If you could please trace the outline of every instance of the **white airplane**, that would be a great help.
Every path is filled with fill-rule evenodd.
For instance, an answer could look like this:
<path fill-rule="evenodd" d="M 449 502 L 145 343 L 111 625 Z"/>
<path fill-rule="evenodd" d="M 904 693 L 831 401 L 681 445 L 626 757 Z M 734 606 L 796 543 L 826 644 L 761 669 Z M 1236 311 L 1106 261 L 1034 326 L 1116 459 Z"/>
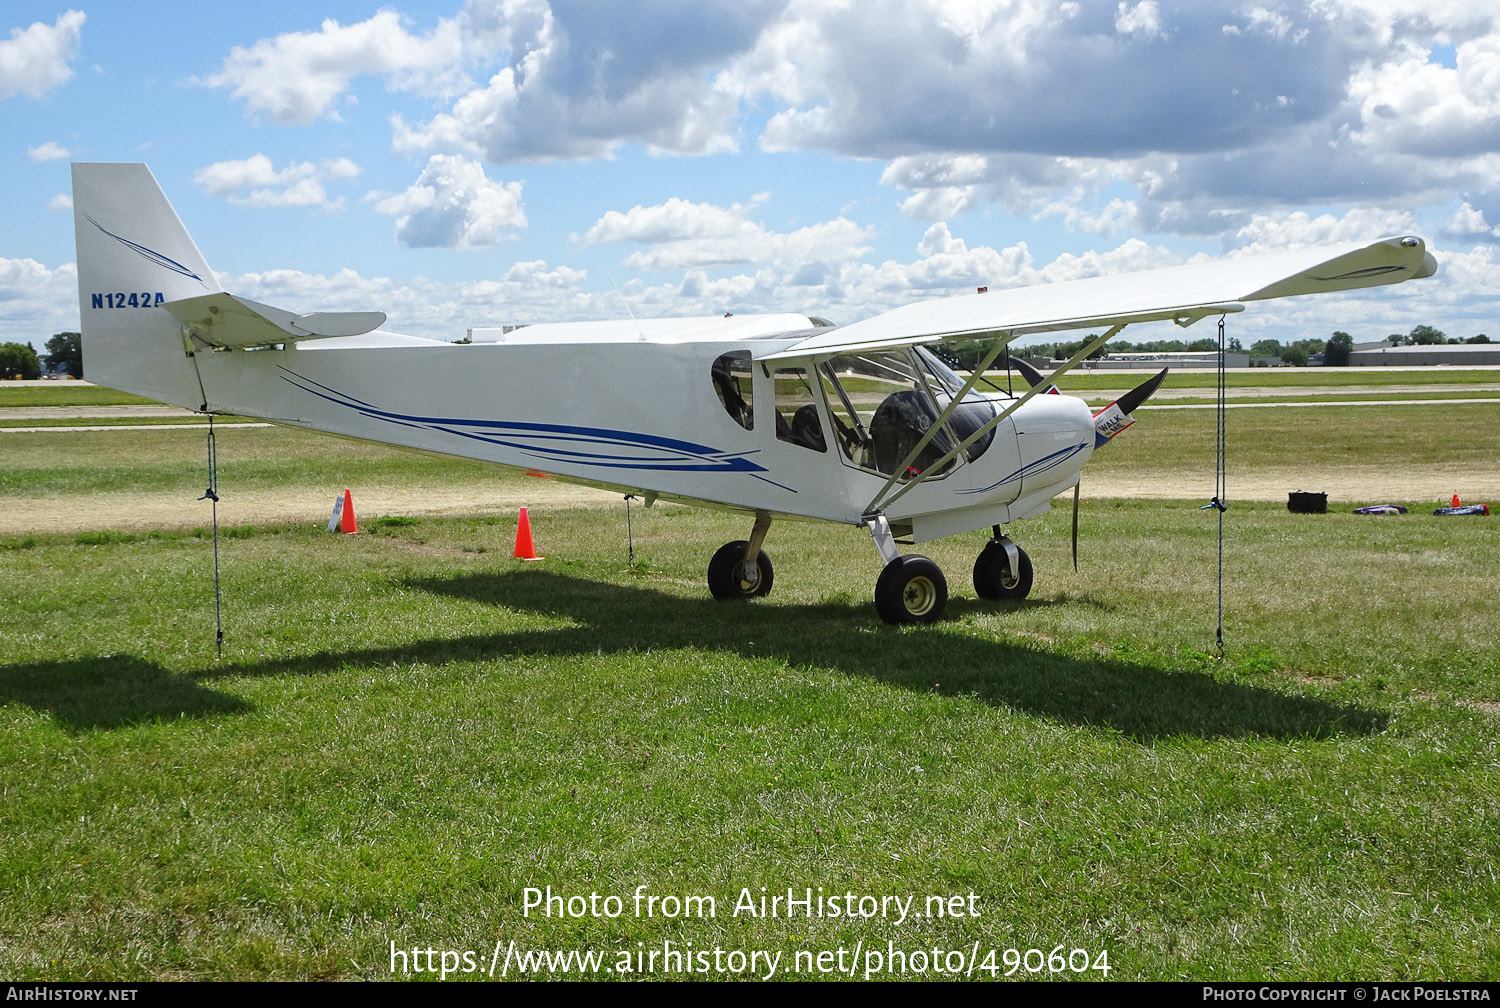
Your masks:
<path fill-rule="evenodd" d="M 748 539 L 724 544 L 707 564 L 708 589 L 720 600 L 763 596 L 772 589 L 773 567 L 762 547 L 774 518 L 825 520 L 867 529 L 884 564 L 875 587 L 876 610 L 888 622 L 931 622 L 942 615 L 948 589 L 942 571 L 926 557 L 898 552 L 898 537 L 914 543 L 990 527 L 994 533 L 974 564 L 974 588 L 982 598 L 1023 599 L 1032 585 L 1031 562 L 1001 527 L 1049 511 L 1051 498 L 1075 487 L 1093 450 L 1130 424 L 1130 413 L 1155 387 L 1158 377 L 1095 416 L 1079 398 L 1050 394 L 1041 376 L 1020 396 L 978 386 L 1004 344 L 1022 335 L 1101 328 L 1052 380 L 1132 323 L 1170 320 L 1181 326 L 1244 309 L 1248 301 L 1390 284 L 1433 275 L 1437 265 L 1420 238 L 1408 236 L 926 301 L 843 326 L 796 314 L 539 324 L 513 330 L 475 329 L 471 345 L 386 333 L 383 312 L 293 312 L 225 293 L 145 164 L 73 164 L 77 267 L 86 373 L 92 381 L 209 414 L 230 414 L 553 474 L 561 479 L 645 497 L 729 508 L 754 517 Z M 935 343 L 995 339 L 994 348 L 967 379 L 945 365 Z"/>

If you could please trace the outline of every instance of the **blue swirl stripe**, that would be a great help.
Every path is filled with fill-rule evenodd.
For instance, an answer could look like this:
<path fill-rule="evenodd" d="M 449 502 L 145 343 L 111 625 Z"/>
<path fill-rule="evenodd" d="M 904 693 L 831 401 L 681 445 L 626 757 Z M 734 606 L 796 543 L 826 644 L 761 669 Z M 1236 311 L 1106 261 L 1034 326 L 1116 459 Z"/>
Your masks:
<path fill-rule="evenodd" d="M 961 493 L 970 494 L 986 493 L 1012 481 L 1037 475 L 1057 467 L 1087 447 L 1087 443 L 1083 442 L 1055 452 L 1026 464 L 1008 475 L 985 487 L 957 491 Z"/>
<path fill-rule="evenodd" d="M 128 248 L 152 262 L 176 273 L 203 283 L 202 278 L 184 265 L 160 253 L 108 231 L 85 212 L 84 216 L 100 231 L 106 235 L 120 242 Z"/>
<path fill-rule="evenodd" d="M 595 467 L 670 472 L 706 471 L 760 473 L 768 470 L 744 457 L 744 452 L 732 453 L 681 439 L 615 429 L 571 425 L 413 415 L 386 410 L 283 368 L 282 378 L 305 392 L 369 418 L 403 426 L 423 428 L 516 450 L 533 459 Z"/>

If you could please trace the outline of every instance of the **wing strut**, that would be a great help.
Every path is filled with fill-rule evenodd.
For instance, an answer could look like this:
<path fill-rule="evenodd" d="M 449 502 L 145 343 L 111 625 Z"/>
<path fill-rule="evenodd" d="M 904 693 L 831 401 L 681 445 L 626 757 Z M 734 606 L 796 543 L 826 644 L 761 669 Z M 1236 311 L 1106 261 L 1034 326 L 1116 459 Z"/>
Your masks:
<path fill-rule="evenodd" d="M 941 472 L 943 466 L 996 427 L 1029 402 L 1031 398 L 1044 390 L 1042 386 L 1032 386 L 1025 394 L 995 416 L 944 456 L 926 467 L 923 472 Z M 898 478 L 893 475 L 864 509 L 865 515 L 885 510 L 917 486 L 927 476 L 918 471 L 915 478 L 889 497 L 885 495 Z M 1053 379 L 1073 371 L 1072 367 L 1118 336 L 1128 323 L 1116 323 L 1103 335 L 1091 340 L 1063 366 L 1051 374 Z M 963 395 L 967 395 L 984 368 L 975 370 L 963 388 Z M 956 398 L 938 420 L 947 420 L 948 414 L 952 413 L 960 399 Z M 935 423 L 926 434 L 930 437 L 938 427 Z M 908 465 L 917 456 L 911 455 L 902 465 Z M 995 354 L 991 354 L 985 365 L 995 360 Z M 924 443 L 918 443 L 918 447 L 924 447 Z M 896 471 L 903 472 L 904 468 Z"/>
<path fill-rule="evenodd" d="M 877 506 L 881 499 L 898 481 L 900 474 L 910 472 L 910 467 L 955 411 L 982 378 L 1001 351 L 1015 338 L 1015 334 L 1008 334 L 1005 339 L 999 342 L 976 366 L 959 391 L 951 397 L 949 402 L 893 472 L 887 481 L 871 500 L 864 513 L 869 515 L 881 510 Z M 933 471 L 970 442 L 966 442 L 938 463 L 928 467 L 926 471 Z M 919 472 L 912 485 L 925 477 Z M 988 429 L 988 424 L 981 432 Z"/>

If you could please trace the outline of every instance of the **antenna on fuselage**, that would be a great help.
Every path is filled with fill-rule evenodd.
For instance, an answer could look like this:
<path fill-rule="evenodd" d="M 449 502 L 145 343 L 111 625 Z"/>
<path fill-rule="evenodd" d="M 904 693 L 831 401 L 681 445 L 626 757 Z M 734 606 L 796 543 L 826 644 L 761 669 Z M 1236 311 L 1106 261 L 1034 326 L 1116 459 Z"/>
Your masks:
<path fill-rule="evenodd" d="M 606 274 L 609 278 L 617 294 L 620 298 L 630 319 L 635 326 L 637 330 L 640 340 L 644 341 L 648 338 L 633 313 L 623 292 L 615 280 L 607 264 L 604 267 Z"/>

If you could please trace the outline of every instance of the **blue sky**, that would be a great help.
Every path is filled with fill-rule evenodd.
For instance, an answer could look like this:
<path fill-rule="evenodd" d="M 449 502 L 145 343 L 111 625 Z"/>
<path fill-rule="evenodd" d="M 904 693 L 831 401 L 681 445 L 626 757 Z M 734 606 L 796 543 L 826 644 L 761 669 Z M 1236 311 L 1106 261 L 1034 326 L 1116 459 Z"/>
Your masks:
<path fill-rule="evenodd" d="M 8 198 L 0 242 L 0 339 L 36 343 L 78 325 L 68 173 L 69 161 L 147 161 L 228 290 L 293 310 L 385 310 L 391 330 L 454 340 L 476 325 L 639 316 L 797 310 L 845 323 L 924 298 L 1291 247 L 1414 232 L 1427 237 L 1441 262 L 1438 278 L 1398 289 L 1259 306 L 1230 321 L 1231 336 L 1291 340 L 1346 330 L 1362 341 L 1430 323 L 1454 336 L 1500 335 L 1500 15 L 1464 0 L 1322 0 L 1300 3 L 846 0 L 590 3 L 583 0 L 433 0 L 389 6 L 319 0 L 233 5 L 8 2 L 0 15 L 0 151 Z M 1171 327 L 1139 327 L 1130 339 L 1172 338 Z"/>

